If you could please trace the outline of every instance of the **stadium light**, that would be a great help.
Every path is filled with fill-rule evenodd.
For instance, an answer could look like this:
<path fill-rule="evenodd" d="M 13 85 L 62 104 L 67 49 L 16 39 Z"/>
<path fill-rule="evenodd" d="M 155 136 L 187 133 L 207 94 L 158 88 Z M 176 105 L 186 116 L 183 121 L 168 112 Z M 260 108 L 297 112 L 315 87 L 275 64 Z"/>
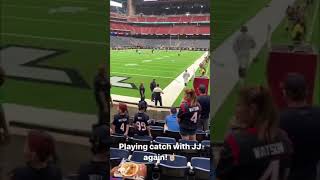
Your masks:
<path fill-rule="evenodd" d="M 111 0 L 110 2 L 110 6 L 118 7 L 122 8 L 123 7 L 122 3 L 116 2 Z"/>

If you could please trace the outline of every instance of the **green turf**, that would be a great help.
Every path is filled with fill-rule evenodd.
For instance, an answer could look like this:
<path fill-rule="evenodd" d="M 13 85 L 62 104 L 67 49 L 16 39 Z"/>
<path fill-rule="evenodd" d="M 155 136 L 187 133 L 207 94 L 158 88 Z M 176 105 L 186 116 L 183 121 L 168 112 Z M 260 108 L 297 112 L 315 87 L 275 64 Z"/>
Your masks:
<path fill-rule="evenodd" d="M 215 48 L 219 46 L 219 45 L 242 25 L 263 8 L 271 1 L 269 0 L 226 0 L 228 1 L 220 0 L 214 0 L 211 4 L 211 21 L 212 25 L 211 30 L 213 35 L 210 37 L 212 38 L 211 43 L 211 48 Z"/>
<path fill-rule="evenodd" d="M 42 83 L 31 81 L 14 80 L 9 78 L 4 86 L 5 102 L 20 104 L 77 112 L 88 113 L 95 113 L 96 109 L 92 88 L 93 80 L 97 68 L 101 63 L 106 63 L 108 35 L 106 30 L 107 16 L 107 1 L 93 0 L 89 1 L 79 0 L 43 0 L 39 1 L 29 0 L 12 1 L 8 0 L 0 0 L 1 18 L 1 37 L 0 46 L 13 45 L 25 46 L 39 48 L 56 49 L 66 51 L 65 53 L 45 60 L 40 64 L 63 68 L 71 68 L 79 72 L 80 74 L 91 87 L 90 89 L 86 89 L 48 83 Z M 82 8 L 80 12 L 61 12 L 66 11 L 71 7 Z M 60 9 L 60 12 L 50 13 L 55 9 Z"/>
<path fill-rule="evenodd" d="M 214 139 L 212 139 L 216 142 L 222 141 L 228 125 L 229 120 L 232 118 L 235 106 L 237 95 L 236 90 L 239 88 L 236 85 L 216 114 L 214 118 L 214 129 L 213 127 L 212 132 Z M 266 69 L 266 61 L 268 53 L 267 49 L 265 46 L 260 52 L 256 59 L 256 62 L 252 63 L 248 71 L 247 79 L 244 81 L 248 85 L 255 85 L 259 84 L 266 85 L 266 79 L 265 75 Z M 307 19 L 307 27 L 309 27 L 311 27 L 311 21 L 314 16 L 318 19 L 314 21 L 318 23 L 313 26 L 313 34 L 309 37 L 312 37 L 309 42 L 318 47 L 319 47 L 319 14 L 316 15 L 314 14 L 315 6 L 311 6 L 308 10 Z M 285 21 L 282 22 L 272 35 L 272 44 L 285 44 L 292 43 L 288 36 L 285 30 Z M 319 96 L 320 88 L 320 79 L 318 74 L 318 78 L 315 89 L 315 104 L 320 104 Z M 309 28 L 308 33 L 310 33 L 311 28 Z M 320 74 L 320 71 L 317 72 Z M 298 3 L 302 1 L 298 1 Z"/>
<path fill-rule="evenodd" d="M 139 50 L 142 52 L 137 54 L 136 50 L 111 50 L 111 76 L 117 76 L 126 77 L 130 78 L 123 82 L 134 83 L 138 88 L 141 82 L 143 82 L 146 89 L 146 98 L 151 98 L 151 92 L 149 88 L 150 83 L 154 77 L 157 83 L 164 89 L 168 85 L 186 69 L 204 54 L 204 51 L 182 51 L 181 53 L 178 51 L 174 51 L 156 50 L 153 55 L 150 50 Z M 113 94 L 135 97 L 140 97 L 138 89 L 133 89 L 117 87 L 112 87 L 111 92 Z"/>

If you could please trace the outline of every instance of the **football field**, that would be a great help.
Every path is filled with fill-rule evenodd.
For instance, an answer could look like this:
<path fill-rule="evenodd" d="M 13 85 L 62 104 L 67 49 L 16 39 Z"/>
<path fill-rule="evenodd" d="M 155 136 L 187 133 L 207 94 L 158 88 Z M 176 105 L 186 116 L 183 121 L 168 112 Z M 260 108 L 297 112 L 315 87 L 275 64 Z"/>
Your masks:
<path fill-rule="evenodd" d="M 5 102 L 10 103 L 67 111 L 85 113 L 95 113 L 96 106 L 94 100 L 92 86 L 94 77 L 98 66 L 107 61 L 106 55 L 108 38 L 106 29 L 107 17 L 107 1 L 95 0 L 86 1 L 84 0 L 43 0 L 39 1 L 29 0 L 21 0 L 17 1 L 7 0 L 0 0 L 1 18 L 1 32 L 0 36 L 1 58 L 1 63 L 5 67 L 8 79 L 4 86 Z"/>
<path fill-rule="evenodd" d="M 211 132 L 214 134 L 214 142 L 222 141 L 227 130 L 230 119 L 232 119 L 234 115 L 235 108 L 237 97 L 237 92 L 240 86 L 236 86 L 231 92 L 215 115 L 214 120 L 214 127 Z M 262 85 L 267 86 L 266 70 L 268 55 L 267 47 L 263 47 L 258 54 L 254 62 L 250 66 L 248 70 L 248 75 L 244 82 L 248 85 Z M 316 51 L 315 53 L 319 53 L 319 5 L 319 1 L 314 1 L 314 5 L 308 7 L 306 15 L 306 22 L 307 26 L 306 41 L 305 43 L 312 45 Z M 272 35 L 271 42 L 273 45 L 280 44 L 291 44 L 292 42 L 288 35 L 288 33 L 286 30 L 286 21 L 287 20 L 283 19 L 282 23 L 276 28 Z M 320 83 L 319 78 L 320 70 L 318 66 L 318 72 L 317 79 L 315 83 L 314 96 L 314 104 L 319 105 L 320 101 L 319 97 L 320 87 Z M 298 0 L 294 3 L 298 4 L 302 2 L 302 0 Z M 218 30 L 222 30 L 222 26 L 221 28 L 217 28 Z M 251 2 L 253 3 L 257 1 Z"/>
<path fill-rule="evenodd" d="M 134 50 L 111 50 L 111 78 L 115 79 L 110 93 L 123 96 L 136 97 L 140 97 L 139 90 L 138 90 L 141 83 L 144 83 L 146 90 L 146 99 L 150 99 L 151 95 L 150 87 L 150 83 L 152 79 L 156 79 L 156 83 L 159 83 L 161 88 L 164 89 L 173 81 L 180 81 L 176 79 L 176 78 L 206 53 L 202 51 L 179 51 L 171 50 L 167 51 L 163 50 L 155 50 L 153 54 L 151 50 L 144 49 L 137 52 Z M 195 68 L 188 69 L 189 73 L 196 73 L 197 69 Z M 178 83 L 183 84 L 183 81 Z M 126 101 L 124 98 L 122 101 Z M 166 96 L 167 94 L 162 95 Z"/>

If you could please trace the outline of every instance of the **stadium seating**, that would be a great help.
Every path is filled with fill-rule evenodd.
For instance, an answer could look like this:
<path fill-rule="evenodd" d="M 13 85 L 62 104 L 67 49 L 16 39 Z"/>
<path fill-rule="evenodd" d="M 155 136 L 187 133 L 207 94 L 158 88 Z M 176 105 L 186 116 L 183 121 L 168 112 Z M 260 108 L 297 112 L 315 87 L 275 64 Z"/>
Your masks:
<path fill-rule="evenodd" d="M 156 137 L 163 136 L 164 128 L 160 126 L 150 126 L 151 132 L 152 135 L 155 140 Z"/>
<path fill-rule="evenodd" d="M 169 25 L 161 25 L 156 26 L 152 25 L 148 25 L 140 26 L 128 24 L 124 22 L 110 22 L 110 27 L 112 31 L 117 31 L 130 32 L 131 35 L 135 35 L 139 34 L 146 35 L 209 35 L 210 33 L 210 26 L 208 25 L 200 25 L 202 26 L 196 25 L 173 25 L 175 26 Z"/>
<path fill-rule="evenodd" d="M 191 159 L 191 164 L 195 173 L 196 180 L 197 179 L 201 180 L 205 180 L 209 179 L 210 175 L 210 158 L 194 157 L 192 158 Z"/>
<path fill-rule="evenodd" d="M 164 137 L 158 137 L 156 138 L 155 138 L 154 142 L 158 143 L 169 144 L 176 144 L 176 140 L 174 138 Z"/>
<path fill-rule="evenodd" d="M 118 148 L 119 143 L 124 143 L 126 142 L 126 138 L 122 135 L 118 134 L 111 134 L 110 136 L 112 144 L 111 143 L 111 147 Z"/>
<path fill-rule="evenodd" d="M 187 157 L 188 161 L 190 161 L 192 157 L 199 156 L 201 152 L 201 150 L 194 149 L 184 149 L 178 152 L 181 155 L 183 155 Z M 181 139 L 180 138 L 179 143 L 183 144 L 187 144 L 188 145 L 192 148 L 193 148 L 195 144 L 198 145 L 199 143 L 198 141 L 186 140 Z"/>
<path fill-rule="evenodd" d="M 159 120 L 155 121 L 154 125 L 157 126 L 162 126 L 163 127 L 165 123 L 165 120 Z"/>
<path fill-rule="evenodd" d="M 174 131 L 166 130 L 164 134 L 165 134 L 166 137 L 174 138 L 176 141 L 180 141 L 178 140 L 181 139 L 181 137 L 180 132 Z"/>
<path fill-rule="evenodd" d="M 153 16 L 135 17 L 130 17 L 128 18 L 128 22 L 135 23 L 139 23 L 144 22 L 142 23 L 149 22 L 153 23 L 157 22 L 161 22 L 180 23 L 186 23 L 205 22 L 209 22 L 210 20 L 210 16 L 208 15 L 200 15 L 182 16 L 176 15 L 174 16 Z"/>
<path fill-rule="evenodd" d="M 125 47 L 131 47 L 140 46 L 148 48 L 157 48 L 166 47 L 187 48 L 209 48 L 209 40 L 203 39 L 198 39 L 194 40 L 188 39 L 179 39 L 181 40 L 175 39 L 150 39 L 140 38 L 128 37 L 114 36 L 110 36 L 110 44 L 112 48 Z"/>
<path fill-rule="evenodd" d="M 134 151 L 132 154 L 131 159 L 130 157 L 130 161 L 136 162 L 138 163 L 153 164 L 157 161 L 149 162 L 149 161 L 144 159 L 145 155 L 146 157 L 149 156 L 156 156 L 156 154 L 151 152 L 138 151 Z"/>
<path fill-rule="evenodd" d="M 169 158 L 166 160 L 161 160 L 160 163 L 161 179 L 167 177 L 179 177 L 184 178 L 188 172 L 187 159 L 186 157 L 177 155 L 176 156 L 175 154 L 173 159 Z M 167 155 L 170 156 L 174 156 L 172 155 Z"/>
<path fill-rule="evenodd" d="M 152 141 L 152 137 L 146 136 L 141 136 L 135 135 L 134 137 L 130 137 L 129 139 L 129 143 L 131 144 L 135 144 L 138 143 L 136 144 L 146 145 L 150 145 L 151 141 Z"/>
<path fill-rule="evenodd" d="M 122 160 L 123 159 L 127 159 L 129 156 L 129 151 L 115 148 L 110 148 L 110 162 L 111 168 L 115 167 L 115 166 L 119 165 Z"/>
<path fill-rule="evenodd" d="M 174 138 L 166 137 L 158 137 L 160 136 L 156 137 L 154 141 L 153 140 L 153 144 L 167 144 L 172 145 L 176 144 L 176 140 Z M 170 149 L 166 150 L 155 150 L 152 152 L 159 154 L 172 154 L 176 152 L 173 149 L 173 147 L 170 151 Z"/>
<path fill-rule="evenodd" d="M 211 144 L 210 140 L 205 140 L 201 141 L 201 144 L 206 147 L 210 147 L 210 142 Z"/>

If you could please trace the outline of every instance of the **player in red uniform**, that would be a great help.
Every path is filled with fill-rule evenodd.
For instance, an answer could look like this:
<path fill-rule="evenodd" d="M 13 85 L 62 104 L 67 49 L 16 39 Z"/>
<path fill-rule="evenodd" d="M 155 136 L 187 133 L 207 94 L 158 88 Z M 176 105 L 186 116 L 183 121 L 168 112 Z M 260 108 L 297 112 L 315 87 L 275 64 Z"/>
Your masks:
<path fill-rule="evenodd" d="M 196 140 L 196 136 L 197 122 L 199 120 L 201 107 L 197 100 L 196 94 L 194 90 L 192 89 L 186 89 L 184 99 L 180 106 L 180 109 L 178 114 L 178 118 L 180 127 L 180 132 L 182 139 L 189 140 Z"/>

